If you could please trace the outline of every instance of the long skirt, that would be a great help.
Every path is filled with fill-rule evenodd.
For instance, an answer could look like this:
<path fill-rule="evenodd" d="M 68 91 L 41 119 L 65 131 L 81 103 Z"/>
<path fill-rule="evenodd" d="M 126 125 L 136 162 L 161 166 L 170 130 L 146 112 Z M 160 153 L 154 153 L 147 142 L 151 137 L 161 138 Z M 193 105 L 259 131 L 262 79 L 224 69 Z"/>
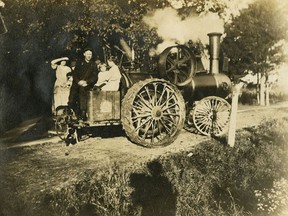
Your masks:
<path fill-rule="evenodd" d="M 55 113 L 58 106 L 67 106 L 68 104 L 68 100 L 70 89 L 69 87 L 55 86 L 54 89 L 54 99 L 52 107 L 53 112 Z"/>

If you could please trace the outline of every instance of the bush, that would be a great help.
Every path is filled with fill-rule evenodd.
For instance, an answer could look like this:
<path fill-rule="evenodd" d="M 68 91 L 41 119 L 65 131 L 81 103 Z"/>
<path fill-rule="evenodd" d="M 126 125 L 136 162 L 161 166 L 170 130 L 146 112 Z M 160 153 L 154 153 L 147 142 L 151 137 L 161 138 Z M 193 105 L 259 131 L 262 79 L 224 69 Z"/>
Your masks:
<path fill-rule="evenodd" d="M 250 105 L 256 105 L 257 103 L 257 96 L 256 87 L 254 86 L 247 86 L 247 87 L 242 89 L 242 92 L 240 96 L 239 97 L 239 102 L 243 104 L 243 105 L 247 104 Z"/>
<path fill-rule="evenodd" d="M 243 104 L 243 105 L 247 104 L 248 105 L 256 105 L 257 103 L 257 98 L 256 85 L 248 85 L 248 86 L 242 89 L 242 92 L 239 98 L 239 102 Z M 279 87 L 273 85 L 269 93 L 270 104 L 271 103 L 273 104 L 281 102 L 286 101 L 288 100 L 288 94 Z"/>

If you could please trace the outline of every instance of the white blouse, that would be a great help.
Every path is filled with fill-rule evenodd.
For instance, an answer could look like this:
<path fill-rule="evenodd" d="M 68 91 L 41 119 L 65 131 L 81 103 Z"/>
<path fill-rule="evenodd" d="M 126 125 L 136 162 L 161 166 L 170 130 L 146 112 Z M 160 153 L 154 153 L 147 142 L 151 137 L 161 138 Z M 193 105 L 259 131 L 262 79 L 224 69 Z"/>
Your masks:
<path fill-rule="evenodd" d="M 119 69 L 117 65 L 113 65 L 108 71 L 100 72 L 99 72 L 98 76 L 98 80 L 96 84 L 96 86 L 100 86 L 101 84 L 105 83 L 107 84 L 103 86 L 101 90 L 104 91 L 117 91 L 119 90 L 119 86 L 121 77 L 121 74 Z"/>

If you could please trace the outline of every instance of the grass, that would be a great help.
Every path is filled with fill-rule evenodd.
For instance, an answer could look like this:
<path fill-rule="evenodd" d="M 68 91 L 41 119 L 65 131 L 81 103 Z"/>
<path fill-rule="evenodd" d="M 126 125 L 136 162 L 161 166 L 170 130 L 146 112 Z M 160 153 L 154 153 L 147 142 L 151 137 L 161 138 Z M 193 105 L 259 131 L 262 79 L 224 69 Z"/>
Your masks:
<path fill-rule="evenodd" d="M 239 131 L 237 135 L 237 139 L 234 149 L 215 140 L 208 141 L 196 146 L 193 150 L 172 155 L 160 157 L 141 166 L 129 167 L 120 167 L 115 164 L 111 169 L 99 171 L 88 170 L 81 175 L 76 181 L 57 190 L 44 191 L 38 210 L 44 215 L 181 215 L 281 215 L 287 207 L 288 193 L 282 193 L 278 201 L 276 194 L 287 189 L 288 182 L 287 140 L 288 118 L 279 120 L 267 120 L 257 127 Z M 265 208 L 260 208 L 262 203 Z"/>

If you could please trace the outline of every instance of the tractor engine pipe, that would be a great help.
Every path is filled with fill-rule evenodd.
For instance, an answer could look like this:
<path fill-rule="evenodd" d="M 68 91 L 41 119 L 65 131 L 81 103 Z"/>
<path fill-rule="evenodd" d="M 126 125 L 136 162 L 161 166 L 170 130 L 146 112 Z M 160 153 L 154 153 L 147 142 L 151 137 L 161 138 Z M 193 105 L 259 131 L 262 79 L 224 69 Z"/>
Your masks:
<path fill-rule="evenodd" d="M 124 51 L 124 53 L 129 60 L 135 60 L 133 59 L 134 57 L 132 53 L 132 50 L 131 49 L 127 43 L 123 38 L 120 38 L 119 42 L 121 46 Z"/>
<path fill-rule="evenodd" d="M 222 34 L 220 33 L 210 33 L 208 34 L 209 38 L 209 43 L 210 47 L 209 51 L 210 59 L 210 74 L 218 74 L 219 72 L 219 62 L 220 44 L 220 38 Z"/>

